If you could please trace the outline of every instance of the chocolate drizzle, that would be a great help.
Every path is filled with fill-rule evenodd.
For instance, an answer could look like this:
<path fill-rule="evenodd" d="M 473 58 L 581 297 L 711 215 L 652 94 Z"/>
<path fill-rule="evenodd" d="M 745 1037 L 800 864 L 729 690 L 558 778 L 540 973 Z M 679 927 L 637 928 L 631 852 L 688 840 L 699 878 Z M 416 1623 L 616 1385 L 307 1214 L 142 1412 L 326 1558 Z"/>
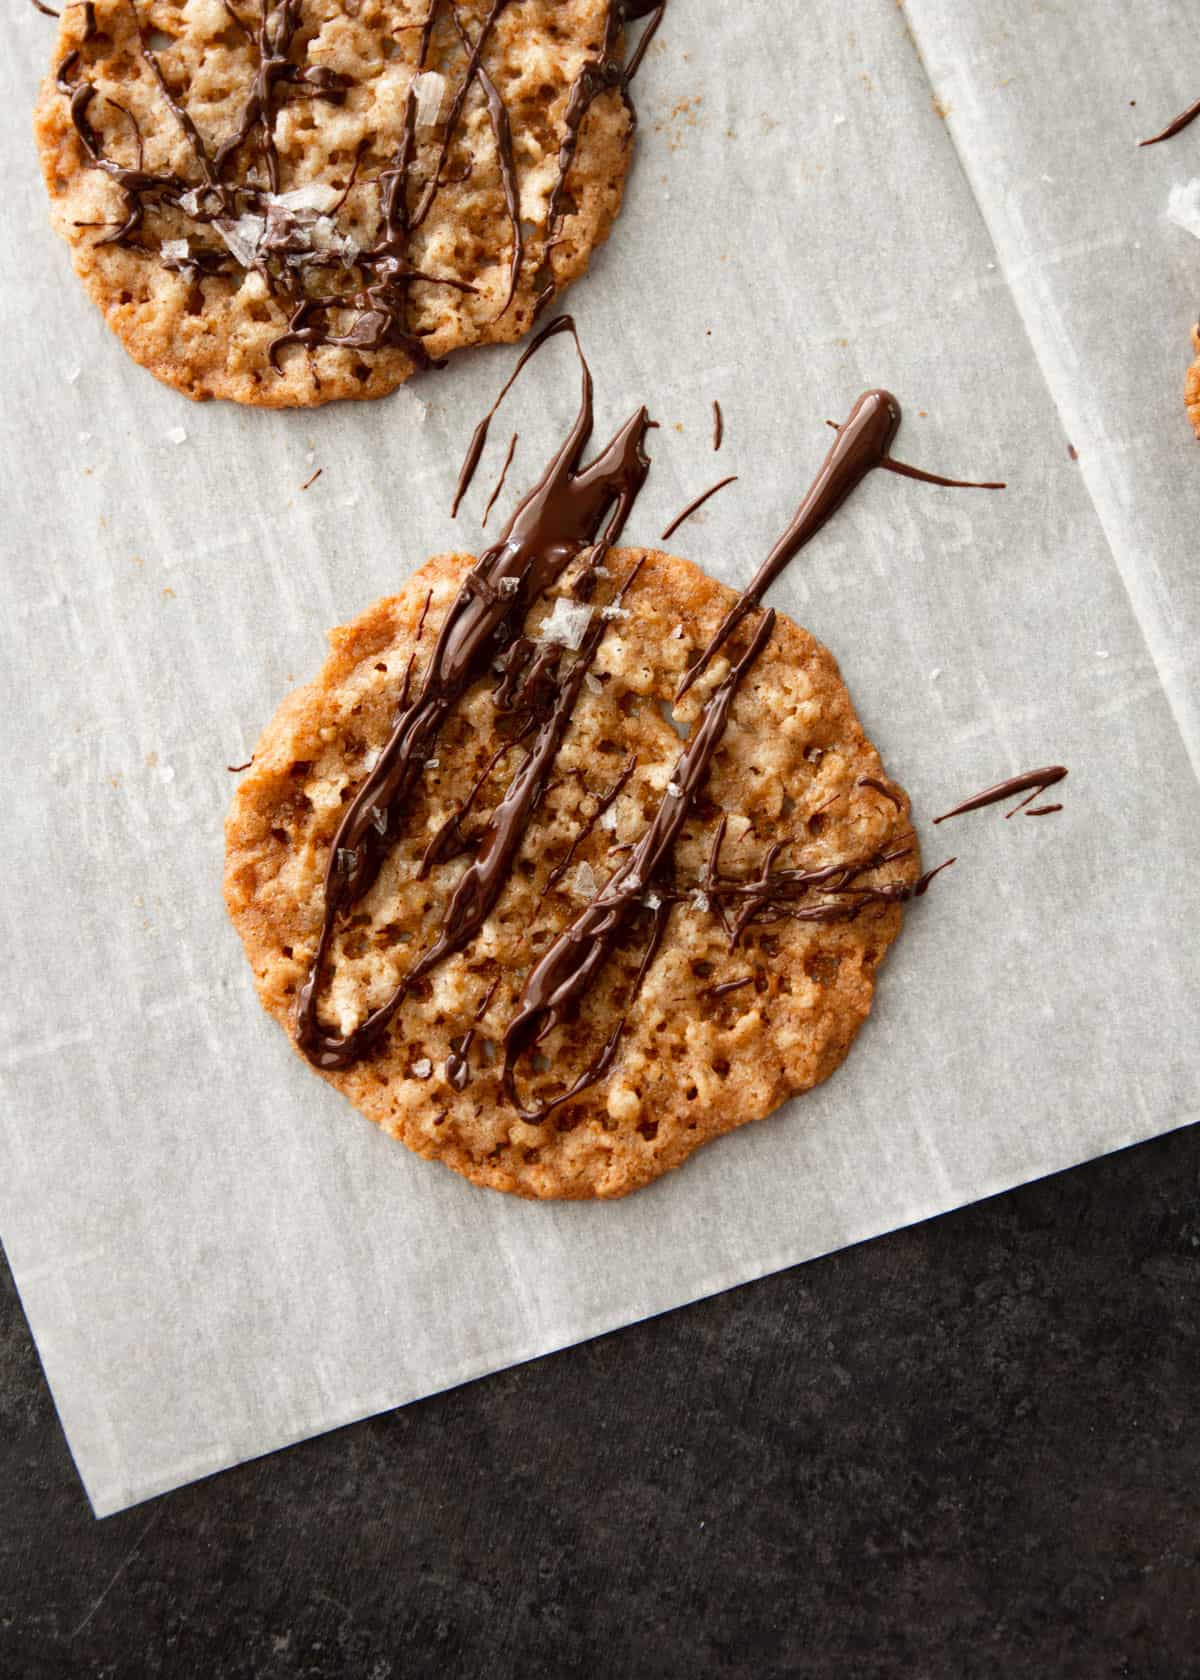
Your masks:
<path fill-rule="evenodd" d="M 1066 777 L 1069 771 L 1063 766 L 1050 766 L 1013 777 L 992 786 L 973 796 L 934 819 L 935 824 L 965 813 L 1007 800 L 1018 794 L 1030 791 L 1027 798 L 1021 801 L 1005 814 L 1006 819 L 1028 805 L 1043 792 Z M 1045 815 L 1063 808 L 1059 805 L 1027 812 L 1028 815 Z"/>
<path fill-rule="evenodd" d="M 473 41 L 453 0 L 431 0 L 421 25 L 413 76 L 405 95 L 401 141 L 389 161 L 371 180 L 358 181 L 359 163 L 370 142 L 360 145 L 349 182 L 327 217 L 280 201 L 281 164 L 273 134 L 282 95 L 340 103 L 351 84 L 340 72 L 301 61 L 308 46 L 297 47 L 304 0 L 264 0 L 253 24 L 227 2 L 230 21 L 254 51 L 255 67 L 238 117 L 228 135 L 207 143 L 185 105 L 167 82 L 134 0 L 128 0 L 141 55 L 165 104 L 187 138 L 194 168 L 191 177 L 144 168 L 142 137 L 134 114 L 117 105 L 131 127 L 136 163 L 119 163 L 91 120 L 98 89 L 86 76 L 82 49 L 95 33 L 91 4 L 85 6 L 85 34 L 58 66 L 56 78 L 87 161 L 112 179 L 123 195 L 123 217 L 98 233 L 98 242 L 152 252 L 143 234 L 149 213 L 170 211 L 170 220 L 160 225 L 158 243 L 176 242 L 182 220 L 188 254 L 160 257 L 164 267 L 192 278 L 258 272 L 287 316 L 287 328 L 270 344 L 270 363 L 280 372 L 280 356 L 289 346 L 349 348 L 364 354 L 396 347 L 420 369 L 432 365 L 423 338 L 408 321 L 413 284 L 443 286 L 469 295 L 478 289 L 466 280 L 417 268 L 410 258 L 412 243 L 450 177 L 445 171 L 471 89 L 477 86 L 487 109 L 509 228 L 508 282 L 497 320 L 512 308 L 526 256 L 517 155 L 508 108 L 484 62 L 495 25 L 512 0 L 493 0 Z M 586 59 L 570 89 L 546 229 L 547 253 L 561 233 L 567 180 L 586 112 L 601 91 L 615 86 L 634 120 L 627 89 L 665 9 L 635 0 L 609 0 L 600 52 Z M 439 25 L 449 48 L 456 39 L 464 60 L 431 162 L 422 169 L 423 145 L 419 143 L 417 79 L 425 70 Z M 351 191 L 370 187 L 378 194 L 378 227 L 371 247 L 360 250 L 334 223 Z M 624 66 L 618 54 L 624 24 L 652 12 L 636 51 Z M 552 273 L 538 300 L 542 308 L 555 291 Z"/>
<path fill-rule="evenodd" d="M 476 938 L 499 898 L 542 797 L 593 660 L 642 564 L 632 567 L 608 608 L 594 609 L 573 658 L 555 644 L 535 644 L 523 630 L 527 613 L 577 558 L 584 562 L 571 591 L 577 603 L 590 600 L 649 468 L 642 446 L 651 422 L 642 407 L 588 466 L 581 465 L 592 427 L 592 380 L 571 319 L 550 322 L 519 361 L 513 377 L 552 336 L 570 332 L 581 367 L 581 400 L 576 420 L 542 478 L 521 502 L 498 542 L 477 560 L 448 611 L 414 697 L 409 699 L 410 659 L 390 740 L 340 821 L 326 874 L 323 923 L 315 955 L 296 1004 L 296 1042 L 317 1067 L 332 1071 L 372 1052 L 414 985 Z M 719 818 L 699 883 L 674 879 L 674 850 L 723 740 L 734 699 L 774 634 L 775 612 L 767 608 L 740 642 L 721 678 L 708 693 L 640 839 L 609 850 L 612 870 L 532 966 L 503 1037 L 502 1090 L 519 1116 L 536 1124 L 606 1075 L 614 1063 L 630 1012 L 676 906 L 718 917 L 734 949 L 754 923 L 852 921 L 872 906 L 889 906 L 923 895 L 943 864 L 911 884 L 874 880 L 875 872 L 912 852 L 911 834 L 865 855 L 816 867 L 779 867 L 786 840 L 773 843 L 750 874 L 726 875 L 720 864 L 728 817 Z M 469 858 L 449 893 L 438 930 L 384 1002 L 351 1031 L 340 1035 L 321 1025 L 318 1008 L 335 928 L 372 885 L 446 719 L 467 688 L 494 668 L 500 677 L 491 695 L 498 717 L 511 716 L 514 728 L 427 848 L 418 873 L 464 850 Z M 721 643 L 734 636 L 769 584 L 874 466 L 883 464 L 900 418 L 898 404 L 884 392 L 861 397 L 797 514 L 722 625 Z M 548 1102 L 526 1101 L 520 1089 L 519 1064 L 560 1025 L 574 1019 L 618 945 L 641 947 L 632 983 L 622 988 L 621 1012 L 601 1045 Z M 542 893 L 556 889 L 586 838 L 636 772 L 632 755 L 549 875 Z M 505 754 L 523 748 L 523 756 L 493 808 L 468 840 L 460 826 Z M 445 1079 L 460 1092 L 468 1082 L 473 1028 L 452 1038 Z M 495 404 L 474 436 L 463 473 L 476 465 Z M 864 777 L 863 782 L 899 803 L 887 785 Z M 748 982 L 738 980 L 715 990 L 718 997 Z"/>
<path fill-rule="evenodd" d="M 1155 145 L 1171 138 L 1183 131 L 1200 116 L 1200 99 L 1197 100 L 1176 117 L 1159 133 L 1139 142 L 1140 147 Z"/>
<path fill-rule="evenodd" d="M 502 491 L 514 456 L 519 437 L 518 433 L 514 432 L 511 437 L 507 452 L 504 459 L 499 476 L 488 499 L 481 521 L 481 528 L 486 528 L 487 522 L 495 503 Z"/>
<path fill-rule="evenodd" d="M 729 475 L 708 488 L 687 505 L 668 525 L 661 534 L 660 541 L 665 541 L 702 506 L 713 496 L 726 486 L 737 481 L 737 475 Z"/>
<path fill-rule="evenodd" d="M 590 545 L 593 567 L 619 536 L 650 466 L 642 447 L 650 420 L 644 407 L 637 410 L 586 468 L 580 464 L 593 427 L 592 380 L 570 316 L 552 320 L 522 361 L 553 334 L 570 332 L 581 366 L 581 400 L 576 420 L 544 475 L 519 505 L 499 541 L 484 553 L 467 576 L 442 625 L 417 696 L 403 704 L 384 752 L 347 810 L 337 832 L 325 878 L 324 920 L 316 954 L 297 1004 L 297 1040 L 306 1053 L 321 1068 L 344 1067 L 371 1049 L 413 982 L 474 937 L 502 889 L 526 825 L 539 800 L 587 670 L 609 621 L 598 613 L 569 671 L 560 656 L 548 676 L 555 694 L 524 761 L 483 830 L 476 853 L 454 889 L 438 940 L 414 965 L 391 998 L 348 1035 L 331 1034 L 319 1024 L 317 1009 L 325 961 L 337 919 L 371 888 L 404 808 L 435 746 L 442 725 L 469 685 L 486 672 L 530 607 Z"/>
<path fill-rule="evenodd" d="M 811 487 L 792 520 L 751 581 L 730 610 L 723 623 L 689 669 L 677 691 L 676 700 L 685 695 L 739 624 L 757 608 L 763 594 L 806 544 L 811 541 L 865 477 L 876 468 L 884 467 L 914 478 L 951 487 L 999 489 L 1006 487 L 1001 483 L 978 484 L 942 478 L 893 460 L 888 453 L 900 424 L 901 412 L 898 402 L 887 390 L 868 390 L 858 398 L 829 451 Z"/>
<path fill-rule="evenodd" d="M 570 90 L 564 120 L 564 131 L 557 162 L 557 177 L 550 197 L 547 218 L 548 240 L 552 244 L 558 239 L 567 210 L 567 185 L 585 118 L 599 95 L 616 88 L 629 115 L 631 136 L 636 127 L 636 113 L 627 91 L 663 18 L 667 0 L 609 0 L 603 39 L 599 55 L 584 62 Z M 625 24 L 645 17 L 649 18 L 637 46 L 627 65 L 621 63 L 618 50 Z"/>
<path fill-rule="evenodd" d="M 714 399 L 712 403 L 713 421 L 713 452 L 719 451 L 722 445 L 724 433 L 724 426 L 723 415 L 719 401 Z"/>

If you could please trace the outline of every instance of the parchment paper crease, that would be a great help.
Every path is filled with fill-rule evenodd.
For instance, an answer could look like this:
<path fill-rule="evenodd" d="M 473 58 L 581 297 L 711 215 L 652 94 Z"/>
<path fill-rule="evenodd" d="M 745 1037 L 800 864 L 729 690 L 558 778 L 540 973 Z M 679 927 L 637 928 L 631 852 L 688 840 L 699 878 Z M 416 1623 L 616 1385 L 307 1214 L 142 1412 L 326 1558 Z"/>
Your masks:
<path fill-rule="evenodd" d="M 1200 921 L 1196 870 L 1199 457 L 1180 405 L 1200 247 L 1163 215 L 1171 185 L 1200 171 L 1200 135 L 1139 154 L 1133 146 L 1200 92 L 1190 6 L 1094 0 L 1067 10 L 1018 3 L 675 0 L 639 87 L 644 128 L 624 216 L 572 303 L 597 377 L 599 435 L 645 398 L 663 425 L 630 538 L 651 539 L 683 502 L 725 471 L 741 475 L 675 542 L 727 581 L 744 580 L 783 524 L 857 391 L 883 382 L 906 404 L 900 454 L 935 471 L 1010 479 L 1006 495 L 955 494 L 877 474 L 774 595 L 835 650 L 867 726 L 925 817 L 994 778 L 1056 759 L 1071 766 L 1060 817 L 1005 823 L 996 810 L 924 836 L 930 863 L 955 850 L 961 861 L 908 923 L 855 1054 L 823 1090 L 716 1146 L 651 1190 L 610 1206 L 530 1206 L 476 1190 L 387 1141 L 309 1074 L 261 1013 L 219 897 L 229 775 L 285 691 L 320 663 L 324 635 L 441 548 L 478 544 L 477 516 L 511 428 L 500 423 L 468 507 L 452 527 L 448 494 L 471 427 L 513 362 L 511 350 L 479 353 L 381 403 L 290 415 L 190 406 L 129 363 L 79 289 L 49 228 L 27 120 L 53 29 L 31 9 L 14 20 L 1 109 L 8 231 L 2 254 L 6 472 L 4 948 L 0 1213 L 4 1240 L 75 1459 L 99 1514 L 288 1443 L 1186 1123 L 1196 1117 Z M 510 494 L 529 482 L 570 413 L 576 384 L 561 346 L 523 383 L 508 414 L 522 434 Z M 711 456 L 712 398 L 726 413 L 725 449 Z"/>

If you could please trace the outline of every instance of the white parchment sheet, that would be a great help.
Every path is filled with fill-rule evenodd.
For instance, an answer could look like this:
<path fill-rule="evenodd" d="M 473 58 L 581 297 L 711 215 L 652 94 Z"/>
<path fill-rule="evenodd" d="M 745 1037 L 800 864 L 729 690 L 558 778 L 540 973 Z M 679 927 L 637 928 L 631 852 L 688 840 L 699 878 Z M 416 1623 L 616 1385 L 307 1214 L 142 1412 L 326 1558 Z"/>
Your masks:
<path fill-rule="evenodd" d="M 725 471 L 741 475 L 675 542 L 726 581 L 744 581 L 786 520 L 858 390 L 886 383 L 906 405 L 898 454 L 938 472 L 1009 479 L 1007 494 L 948 492 L 877 473 L 773 593 L 836 652 L 865 723 L 920 812 L 928 863 L 959 853 L 888 959 L 875 1012 L 844 1069 L 820 1091 L 709 1149 L 656 1186 L 616 1205 L 530 1205 L 479 1190 L 385 1139 L 307 1071 L 260 1009 L 221 902 L 222 820 L 239 763 L 284 693 L 322 660 L 325 635 L 444 546 L 477 545 L 479 509 L 514 425 L 522 435 L 511 491 L 529 484 L 575 405 L 569 344 L 545 352 L 509 401 L 464 514 L 450 525 L 449 494 L 471 428 L 513 363 L 513 350 L 480 352 L 380 403 L 286 415 L 192 406 L 128 362 L 75 282 L 47 220 L 28 119 L 53 27 L 31 10 L 14 16 L 3 79 L 5 541 L 3 1011 L 2 1234 L 81 1477 L 101 1515 L 257 1454 L 1187 1123 L 1198 1115 L 1197 655 L 1200 458 L 1180 406 L 1188 329 L 1200 297 L 1200 246 L 1163 215 L 1170 185 L 1200 172 L 1200 130 L 1146 153 L 1133 147 L 1200 92 L 1191 5 L 933 0 L 675 0 L 640 81 L 641 149 L 615 235 L 571 300 L 596 377 L 599 437 L 644 399 L 662 424 L 631 540 L 652 539 L 681 504 Z M 1028 823 L 993 810 L 934 831 L 928 817 L 995 778 L 1056 760 L 1071 766 L 1061 816 Z M 710 452 L 711 399 L 727 416 L 723 454 Z"/>

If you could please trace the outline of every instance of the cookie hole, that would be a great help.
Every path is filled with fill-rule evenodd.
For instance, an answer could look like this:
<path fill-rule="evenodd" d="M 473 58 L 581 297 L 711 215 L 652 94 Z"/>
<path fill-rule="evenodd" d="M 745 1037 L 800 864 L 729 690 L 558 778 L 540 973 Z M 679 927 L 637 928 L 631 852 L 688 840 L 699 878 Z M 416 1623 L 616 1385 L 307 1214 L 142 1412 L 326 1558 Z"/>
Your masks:
<path fill-rule="evenodd" d="M 803 966 L 806 976 L 815 983 L 822 986 L 831 985 L 836 980 L 840 965 L 840 956 L 834 953 L 817 951 L 805 957 Z"/>
<path fill-rule="evenodd" d="M 205 305 L 205 300 L 202 287 L 196 282 L 189 289 L 185 302 L 185 313 L 192 317 L 202 315 Z"/>
<path fill-rule="evenodd" d="M 809 833 L 818 837 L 828 826 L 828 819 L 824 813 L 816 811 L 808 820 L 806 825 Z"/>
<path fill-rule="evenodd" d="M 387 663 L 382 662 L 378 662 L 374 665 L 374 669 L 379 672 L 387 674 L 388 669 Z"/>
<path fill-rule="evenodd" d="M 698 1089 L 694 1084 L 686 1088 L 685 1094 L 686 1100 L 690 1102 L 695 1100 L 698 1096 Z"/>
<path fill-rule="evenodd" d="M 267 321 L 271 318 L 271 313 L 267 304 L 260 300 L 251 300 L 246 307 L 246 313 L 251 320 L 261 323 Z"/>
<path fill-rule="evenodd" d="M 668 723 L 681 740 L 686 741 L 691 733 L 691 724 L 683 721 L 676 714 L 670 701 L 661 699 L 658 703 L 658 710 L 664 721 Z"/>
<path fill-rule="evenodd" d="M 653 1141 L 657 1136 L 659 1124 L 657 1120 L 649 1119 L 643 1119 L 638 1122 L 636 1129 L 641 1136 L 648 1142 Z"/>
<path fill-rule="evenodd" d="M 784 792 L 782 799 L 780 813 L 781 818 L 789 817 L 796 811 L 796 803 L 790 794 Z"/>
<path fill-rule="evenodd" d="M 371 378 L 371 368 L 364 363 L 357 363 L 353 370 L 353 377 L 361 383 L 365 383 Z"/>
<path fill-rule="evenodd" d="M 270 831 L 271 837 L 280 843 L 287 845 L 289 838 L 287 831 L 280 827 L 272 827 Z"/>
<path fill-rule="evenodd" d="M 708 960 L 695 960 L 690 963 L 691 972 L 700 979 L 709 979 L 714 971 L 714 965 Z"/>
<path fill-rule="evenodd" d="M 175 46 L 175 37 L 156 27 L 150 29 L 146 35 L 146 41 L 149 47 L 155 52 L 164 52 Z"/>
<path fill-rule="evenodd" d="M 311 761 L 295 761 L 289 768 L 288 774 L 293 777 L 300 778 L 306 777 L 311 770 L 312 765 Z"/>
<path fill-rule="evenodd" d="M 569 1133 L 578 1127 L 584 1117 L 584 1111 L 581 1107 L 576 1106 L 566 1108 L 558 1113 L 554 1122 L 557 1131 L 561 1134 Z"/>
<path fill-rule="evenodd" d="M 728 1075 L 730 1071 L 730 1063 L 725 1057 L 719 1057 L 714 1059 L 711 1065 L 714 1073 L 721 1079 L 725 1079 Z"/>
<path fill-rule="evenodd" d="M 291 959 L 293 955 L 293 947 L 289 945 L 286 945 L 281 948 L 283 956 L 286 958 Z"/>

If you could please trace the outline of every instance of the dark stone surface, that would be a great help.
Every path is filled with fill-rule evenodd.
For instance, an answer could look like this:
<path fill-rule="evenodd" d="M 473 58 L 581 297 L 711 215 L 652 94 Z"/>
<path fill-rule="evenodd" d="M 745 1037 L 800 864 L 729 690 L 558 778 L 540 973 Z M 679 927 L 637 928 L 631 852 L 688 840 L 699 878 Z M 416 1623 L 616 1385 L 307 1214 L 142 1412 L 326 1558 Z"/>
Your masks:
<path fill-rule="evenodd" d="M 1195 1129 L 280 1454 L 96 1524 L 75 1477 L 10 1280 L 0 1322 L 0 1674 L 25 1677 L 76 1675 L 404 1680 L 419 1676 L 722 1676 L 737 1677 L 1028 1676 L 1181 1680 L 1200 1674 L 1200 1129 Z"/>

